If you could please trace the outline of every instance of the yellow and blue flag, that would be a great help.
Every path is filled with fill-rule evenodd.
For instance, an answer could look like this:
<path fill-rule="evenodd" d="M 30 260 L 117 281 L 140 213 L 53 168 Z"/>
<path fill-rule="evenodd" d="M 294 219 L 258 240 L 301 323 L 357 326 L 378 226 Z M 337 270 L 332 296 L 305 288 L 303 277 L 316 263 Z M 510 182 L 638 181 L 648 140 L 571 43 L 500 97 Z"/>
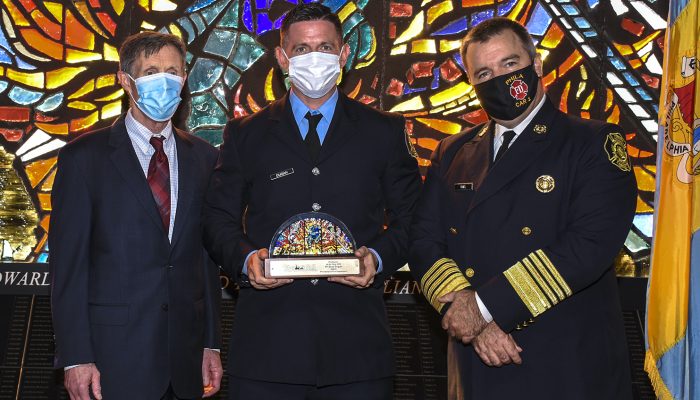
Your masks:
<path fill-rule="evenodd" d="M 700 0 L 670 0 L 668 26 L 666 34 L 664 70 L 660 107 L 658 146 L 655 226 L 650 277 L 647 295 L 645 368 L 659 399 L 685 399 L 700 400 L 700 264 L 700 178 L 695 179 L 700 171 L 700 84 L 698 68 L 698 41 L 700 37 Z"/>

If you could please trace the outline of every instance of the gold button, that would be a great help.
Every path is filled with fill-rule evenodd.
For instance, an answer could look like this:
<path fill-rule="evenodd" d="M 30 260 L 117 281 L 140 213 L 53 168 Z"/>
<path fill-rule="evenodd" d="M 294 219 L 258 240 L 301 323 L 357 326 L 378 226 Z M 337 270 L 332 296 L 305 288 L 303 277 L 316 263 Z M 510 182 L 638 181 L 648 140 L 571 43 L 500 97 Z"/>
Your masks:
<path fill-rule="evenodd" d="M 526 327 L 528 326 L 528 322 L 526 321 L 524 321 L 521 323 L 522 327 Z"/>
<path fill-rule="evenodd" d="M 520 325 L 516 325 L 516 328 L 515 329 L 519 331 L 523 329 L 522 328 Z"/>
<path fill-rule="evenodd" d="M 457 229 L 453 227 L 452 226 L 449 230 L 450 233 L 454 235 L 457 235 L 458 233 Z"/>
<path fill-rule="evenodd" d="M 528 321 L 529 324 L 532 324 L 536 321 L 532 318 L 530 318 Z"/>
<path fill-rule="evenodd" d="M 521 231 L 523 235 L 527 236 L 531 234 L 532 232 L 531 228 L 526 226 L 524 227 L 523 227 Z"/>
<path fill-rule="evenodd" d="M 466 276 L 470 278 L 474 276 L 475 272 L 472 268 L 467 268 L 465 272 Z"/>

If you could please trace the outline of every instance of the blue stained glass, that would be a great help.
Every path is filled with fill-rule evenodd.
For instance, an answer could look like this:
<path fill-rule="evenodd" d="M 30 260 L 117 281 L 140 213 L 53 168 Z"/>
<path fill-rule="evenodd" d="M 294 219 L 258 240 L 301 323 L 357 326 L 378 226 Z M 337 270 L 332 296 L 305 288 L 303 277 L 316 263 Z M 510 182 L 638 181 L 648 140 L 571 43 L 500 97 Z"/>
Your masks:
<path fill-rule="evenodd" d="M 232 89 L 235 84 L 236 83 L 237 83 L 240 78 L 240 74 L 236 70 L 231 67 L 227 67 L 227 68 L 224 74 L 224 81 L 227 86 L 231 89 Z"/>
<path fill-rule="evenodd" d="M 337 13 L 338 10 L 349 1 L 347 0 L 322 0 L 322 4 L 330 8 L 333 13 Z"/>
<path fill-rule="evenodd" d="M 13 64 L 13 61 L 11 56 L 10 55 L 4 48 L 0 48 L 0 62 L 2 63 L 9 64 Z"/>
<path fill-rule="evenodd" d="M 217 55 L 227 59 L 230 57 L 236 41 L 237 34 L 236 32 L 214 29 L 209 36 L 203 50 L 208 53 Z"/>
<path fill-rule="evenodd" d="M 579 15 L 579 12 L 575 6 L 569 5 L 563 5 L 562 7 L 567 14 L 570 15 Z"/>
<path fill-rule="evenodd" d="M 438 36 L 451 35 L 463 32 L 468 29 L 467 17 L 463 17 L 459 19 L 450 23 L 446 26 L 440 30 L 431 34 L 431 36 Z"/>
<path fill-rule="evenodd" d="M 637 79 L 629 72 L 623 72 L 623 75 L 629 84 L 633 86 L 639 86 L 639 83 Z"/>
<path fill-rule="evenodd" d="M 244 1 L 243 12 L 243 21 L 244 25 L 248 31 L 252 33 L 254 31 L 253 22 L 253 18 L 252 11 L 250 5 L 250 0 L 246 0 Z"/>
<path fill-rule="evenodd" d="M 615 57 L 611 57 L 609 60 L 617 70 L 624 70 L 627 68 L 626 67 L 622 61 L 619 58 Z"/>
<path fill-rule="evenodd" d="M 552 20 L 544 8 L 541 3 L 537 3 L 530 20 L 527 24 L 527 29 L 531 34 L 538 35 L 544 35 L 550 25 Z"/>
<path fill-rule="evenodd" d="M 515 5 L 517 1 L 518 0 L 510 0 L 498 6 L 497 13 L 498 16 L 503 16 L 507 13 L 512 10 Z"/>
<path fill-rule="evenodd" d="M 599 0 L 586 0 L 588 1 L 588 5 L 590 8 L 594 8 L 595 7 L 599 4 Z"/>
<path fill-rule="evenodd" d="M 43 253 L 38 256 L 37 261 L 39 263 L 47 263 L 48 261 L 48 253 Z"/>
<path fill-rule="evenodd" d="M 197 14 L 191 14 L 190 17 L 197 29 L 197 32 L 200 34 L 204 32 L 206 28 L 206 24 L 202 17 L 199 13 L 195 13 Z"/>
<path fill-rule="evenodd" d="M 433 69 L 433 80 L 431 83 L 431 89 L 436 90 L 439 86 L 440 71 L 439 67 L 437 67 Z"/>
<path fill-rule="evenodd" d="M 654 108 L 655 112 L 655 114 L 658 114 L 659 110 L 659 108 L 658 104 L 653 104 L 652 107 Z"/>
<path fill-rule="evenodd" d="M 229 7 L 224 15 L 218 24 L 219 27 L 238 28 L 238 16 L 239 18 L 238 9 L 238 0 L 235 0 Z"/>
<path fill-rule="evenodd" d="M 342 26 L 343 30 L 343 36 L 345 36 L 363 20 L 363 16 L 362 15 L 358 13 L 354 13 L 344 22 Z"/>
<path fill-rule="evenodd" d="M 36 107 L 39 111 L 43 112 L 47 112 L 52 111 L 59 107 L 62 103 L 64 98 L 64 93 L 56 93 L 46 98 L 40 105 Z"/>
<path fill-rule="evenodd" d="M 265 49 L 260 45 L 250 36 L 246 34 L 240 34 L 238 43 L 232 55 L 231 64 L 242 71 L 246 70 L 265 53 Z"/>
<path fill-rule="evenodd" d="M 358 8 L 362 10 L 365 8 L 369 1 L 370 0 L 356 0 L 356 2 L 355 2 Z"/>
<path fill-rule="evenodd" d="M 195 63 L 188 77 L 188 83 L 191 93 L 197 93 L 211 88 L 221 75 L 224 66 L 219 62 L 206 58 L 198 58 Z"/>
<path fill-rule="evenodd" d="M 217 146 L 223 143 L 223 129 L 203 129 L 194 132 L 194 135 L 201 138 L 205 140 L 213 146 Z"/>
<path fill-rule="evenodd" d="M 585 18 L 581 17 L 576 17 L 574 20 L 574 21 L 578 27 L 584 29 L 591 28 L 591 26 L 590 24 Z"/>
<path fill-rule="evenodd" d="M 201 13 L 206 21 L 211 24 L 215 18 L 219 16 L 223 10 L 230 1 L 231 0 L 222 0 L 224 1 L 219 1 L 212 6 L 205 9 Z"/>
<path fill-rule="evenodd" d="M 358 31 L 353 31 L 349 38 L 347 39 L 347 43 L 350 51 L 348 57 L 345 67 L 345 71 L 350 71 L 354 63 L 358 48 L 358 42 L 359 40 Z"/>
<path fill-rule="evenodd" d="M 273 24 L 273 28 L 277 30 L 281 29 L 282 24 L 286 15 L 286 13 L 285 13 L 276 20 Z"/>
<path fill-rule="evenodd" d="M 463 61 L 461 56 L 462 55 L 458 53 L 460 52 L 456 52 L 453 54 L 453 58 L 458 65 L 462 68 L 462 70 L 466 72 L 466 69 L 463 63 Z"/>
<path fill-rule="evenodd" d="M 194 27 L 188 18 L 182 17 L 184 18 L 181 18 L 176 21 L 180 27 L 186 31 L 187 35 L 187 44 L 189 44 L 193 41 L 196 36 L 195 32 Z"/>
<path fill-rule="evenodd" d="M 471 16 L 470 26 L 472 26 L 472 27 L 477 25 L 481 22 L 487 19 L 493 18 L 494 12 L 493 10 L 488 10 L 480 12 L 476 13 L 473 13 Z"/>
<path fill-rule="evenodd" d="M 260 35 L 272 29 L 272 23 L 267 13 L 258 13 L 257 16 L 256 31 L 257 35 Z"/>
<path fill-rule="evenodd" d="M 28 70 L 33 70 L 37 69 L 37 67 L 24 61 L 18 56 L 16 56 L 16 62 L 17 66 L 21 69 Z"/>
<path fill-rule="evenodd" d="M 651 96 L 650 96 L 644 88 L 643 88 L 640 87 L 635 89 L 636 91 L 640 96 L 643 100 L 648 101 L 652 100 Z M 657 112 L 658 114 L 658 109 Z"/>
<path fill-rule="evenodd" d="M 592 30 L 587 30 L 589 31 L 584 31 L 584 36 L 589 37 L 593 37 L 597 36 L 597 32 Z"/>
<path fill-rule="evenodd" d="M 612 49 L 609 47 L 607 47 L 607 49 L 606 56 L 609 57 L 613 57 L 614 54 L 613 53 Z"/>
<path fill-rule="evenodd" d="M 653 214 L 637 214 L 634 218 L 633 223 L 636 228 L 644 235 L 648 237 L 652 237 L 653 227 Z"/>
<path fill-rule="evenodd" d="M 0 93 L 4 92 L 4 91 L 8 86 L 8 82 L 4 81 L 0 81 Z"/>
<path fill-rule="evenodd" d="M 372 30 L 368 23 L 364 23 L 359 26 L 360 42 L 360 46 L 358 50 L 358 58 L 363 58 L 368 55 L 371 49 L 373 40 L 372 35 Z"/>
<path fill-rule="evenodd" d="M 35 103 L 40 100 L 43 95 L 42 93 L 21 88 L 22 87 L 14 86 L 10 91 L 7 96 L 14 102 L 21 105 L 30 105 Z"/>
<path fill-rule="evenodd" d="M 426 90 L 428 89 L 426 87 L 416 88 L 412 88 L 407 84 L 405 84 L 404 87 L 404 95 L 413 93 L 422 92 Z"/>
<path fill-rule="evenodd" d="M 187 126 L 190 131 L 195 131 L 197 127 L 206 126 L 221 126 L 225 125 L 227 118 L 225 111 L 219 106 L 217 102 L 209 92 L 201 95 L 193 96 L 191 103 L 192 104 L 191 111 L 187 121 Z"/>
<path fill-rule="evenodd" d="M 199 0 L 184 11 L 187 13 L 191 13 L 208 6 L 214 2 L 216 0 Z"/>
<path fill-rule="evenodd" d="M 255 3 L 255 5 L 256 9 L 260 10 L 261 9 L 269 9 L 270 5 L 268 4 L 268 0 L 256 0 Z"/>
<path fill-rule="evenodd" d="M 14 55 L 16 54 L 13 50 L 8 41 L 2 29 L 0 29 L 0 46 L 1 46 L 10 52 L 10 54 Z"/>
<path fill-rule="evenodd" d="M 227 104 L 226 99 L 226 93 L 222 84 L 219 82 L 212 91 L 223 107 L 226 108 Z"/>

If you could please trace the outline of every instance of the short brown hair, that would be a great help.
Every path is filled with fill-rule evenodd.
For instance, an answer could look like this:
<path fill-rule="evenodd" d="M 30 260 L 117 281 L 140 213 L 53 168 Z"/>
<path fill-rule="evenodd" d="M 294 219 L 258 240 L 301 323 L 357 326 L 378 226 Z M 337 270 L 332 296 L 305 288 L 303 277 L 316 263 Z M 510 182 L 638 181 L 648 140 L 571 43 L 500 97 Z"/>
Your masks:
<path fill-rule="evenodd" d="M 166 46 L 171 46 L 176 49 L 182 58 L 183 66 L 185 65 L 186 49 L 184 42 L 178 37 L 174 35 L 156 32 L 144 31 L 127 37 L 119 50 L 120 70 L 128 74 L 132 73 L 131 68 L 138 57 L 143 53 L 144 57 L 149 57 L 158 52 Z"/>
<path fill-rule="evenodd" d="M 491 18 L 480 23 L 471 29 L 463 40 L 460 50 L 460 55 L 462 58 L 465 69 L 466 67 L 466 55 L 468 47 L 471 43 L 483 43 L 489 40 L 495 36 L 505 31 L 511 31 L 519 38 L 524 48 L 533 61 L 536 55 L 536 49 L 529 33 L 525 27 L 514 21 L 503 17 Z"/>

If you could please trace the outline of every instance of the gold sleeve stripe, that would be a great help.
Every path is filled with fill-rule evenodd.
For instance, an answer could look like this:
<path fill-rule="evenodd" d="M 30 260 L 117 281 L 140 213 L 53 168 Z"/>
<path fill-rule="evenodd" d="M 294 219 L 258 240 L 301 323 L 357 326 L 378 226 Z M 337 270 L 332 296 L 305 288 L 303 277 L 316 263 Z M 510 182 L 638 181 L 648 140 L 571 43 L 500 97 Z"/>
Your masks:
<path fill-rule="evenodd" d="M 443 266 L 444 270 L 437 276 L 438 278 L 433 282 L 428 284 L 424 291 L 426 298 L 431 302 L 433 298 L 441 296 L 441 291 L 444 295 L 442 288 L 446 283 L 450 281 L 454 278 L 460 278 L 466 281 L 466 279 L 461 271 L 453 264 L 444 264 Z"/>
<path fill-rule="evenodd" d="M 526 258 L 532 261 L 535 265 L 540 273 L 545 279 L 550 288 L 557 294 L 558 298 L 557 302 L 562 300 L 566 298 L 562 289 L 556 282 L 545 266 L 543 262 L 534 253 L 530 253 Z"/>
<path fill-rule="evenodd" d="M 470 286 L 469 282 L 453 260 L 446 258 L 441 258 L 435 262 L 421 280 L 421 287 L 425 297 L 431 304 L 435 308 L 439 311 L 443 308 L 443 304 L 439 303 L 438 299 L 449 292 L 460 290 Z"/>
<path fill-rule="evenodd" d="M 572 296 L 572 291 L 568 285 L 559 272 L 545 253 L 540 249 L 535 252 L 542 260 L 548 268 L 550 272 L 565 292 L 567 297 Z"/>
<path fill-rule="evenodd" d="M 546 283 L 535 267 L 528 258 L 523 258 L 522 262 L 525 266 L 527 270 L 547 296 L 551 303 L 555 305 L 559 301 L 548 285 Z"/>
<path fill-rule="evenodd" d="M 526 270 L 521 262 L 518 262 L 503 273 L 504 275 L 533 316 L 538 316 L 551 307 L 551 304 L 541 289 L 537 285 L 535 281 Z"/>
<path fill-rule="evenodd" d="M 455 263 L 451 260 L 447 259 L 443 259 L 435 263 L 427 275 L 426 274 L 422 280 L 422 285 L 424 288 L 424 293 L 429 296 L 435 289 L 442 282 L 457 268 Z"/>
<path fill-rule="evenodd" d="M 443 295 L 452 292 L 464 289 L 471 285 L 464 279 L 460 279 L 457 275 L 447 282 L 445 284 L 443 287 L 443 291 L 439 292 L 442 294 L 436 295 L 432 300 L 431 298 L 430 303 L 439 313 L 444 305 L 444 304 L 439 302 L 439 298 Z"/>
<path fill-rule="evenodd" d="M 425 288 L 430 285 L 437 277 L 440 273 L 444 272 L 443 266 L 447 264 L 452 264 L 456 265 L 453 260 L 446 258 L 441 258 L 435 262 L 422 278 L 421 281 L 421 286 Z"/>

